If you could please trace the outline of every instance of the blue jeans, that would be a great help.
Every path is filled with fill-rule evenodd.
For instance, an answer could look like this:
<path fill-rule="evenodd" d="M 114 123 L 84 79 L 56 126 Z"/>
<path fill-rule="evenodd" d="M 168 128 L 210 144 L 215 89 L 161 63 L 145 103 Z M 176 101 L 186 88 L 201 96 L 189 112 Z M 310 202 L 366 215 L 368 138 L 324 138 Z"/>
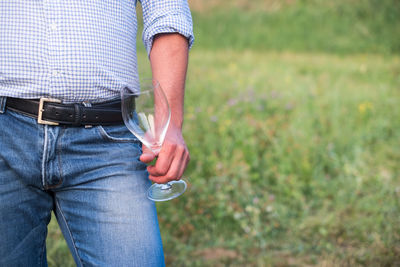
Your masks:
<path fill-rule="evenodd" d="M 4 108 L 5 97 L 0 97 L 0 266 L 47 266 L 45 241 L 52 210 L 54 212 L 77 266 L 164 266 L 164 259 L 155 206 L 153 202 L 147 199 L 146 192 L 151 183 L 146 170 L 146 165 L 139 161 L 141 150 L 141 144 L 127 129 L 124 125 L 113 126 L 71 127 L 40 125 L 34 119 Z"/>

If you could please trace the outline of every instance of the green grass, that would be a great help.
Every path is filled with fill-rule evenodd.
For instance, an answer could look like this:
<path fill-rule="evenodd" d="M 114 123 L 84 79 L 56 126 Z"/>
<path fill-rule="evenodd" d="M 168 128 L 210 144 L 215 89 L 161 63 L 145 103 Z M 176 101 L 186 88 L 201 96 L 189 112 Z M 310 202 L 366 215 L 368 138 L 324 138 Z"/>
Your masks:
<path fill-rule="evenodd" d="M 175 202 L 160 205 L 160 218 L 172 265 L 215 265 L 205 260 L 214 252 L 208 248 L 223 248 L 234 252 L 235 257 L 219 258 L 217 262 L 230 262 L 236 265 L 270 263 L 290 264 L 280 255 L 297 260 L 301 265 L 315 263 L 332 258 L 342 263 L 369 265 L 377 262 L 382 265 L 399 262 L 400 242 L 399 168 L 400 152 L 399 67 L 399 58 L 362 55 L 342 57 L 318 54 L 269 53 L 248 51 L 243 53 L 231 52 L 193 51 L 188 85 L 185 133 L 190 145 L 193 161 L 187 173 L 191 183 L 189 193 Z"/>
<path fill-rule="evenodd" d="M 244 13 L 224 11 L 217 7 L 211 12 L 196 9 L 194 16 L 197 26 L 197 41 L 191 52 L 186 95 L 184 132 L 192 158 L 186 174 L 189 185 L 188 191 L 178 199 L 158 205 L 159 218 L 168 266 L 400 266 L 400 57 L 398 53 L 398 38 L 394 37 L 399 28 L 389 15 L 398 11 L 395 1 L 382 1 L 382 8 L 377 6 L 377 1 L 354 0 L 343 6 L 316 1 L 296 1 L 272 11 L 270 18 L 266 18 L 252 7 Z M 49 266 L 75 266 L 57 227 L 53 219 L 49 227 L 48 254 Z M 356 21 L 363 21 L 371 35 L 365 39 L 354 33 Z M 142 48 L 139 54 L 140 72 L 146 76 L 149 72 L 146 56 Z M 346 13 L 359 14 L 342 20 L 331 15 L 341 9 Z M 238 20 L 244 23 L 227 30 L 219 30 Z M 223 40 L 215 33 L 220 31 L 228 33 Z M 361 15 L 367 13 L 376 8 L 375 17 Z M 218 21 L 224 25 L 212 27 L 212 21 Z M 318 25 L 317 17 L 324 18 L 324 24 Z M 303 25 L 315 25 L 312 32 Z M 381 23 L 387 26 L 374 29 Z M 388 3 L 395 3 L 390 10 Z M 253 22 L 257 27 L 249 27 Z"/>
<path fill-rule="evenodd" d="M 267 8 L 285 1 L 266 0 L 264 6 L 260 0 L 258 6 L 256 5 L 244 12 L 243 7 L 227 8 L 223 5 L 215 7 L 211 10 L 193 11 L 194 26 L 197 40 L 196 44 L 202 48 L 215 49 L 233 48 L 239 50 L 248 49 L 271 50 L 311 51 L 337 53 L 363 53 L 367 52 L 378 53 L 400 53 L 400 2 L 395 0 L 344 0 L 328 1 L 324 0 L 288 1 L 293 4 L 284 4 L 277 9 Z"/>

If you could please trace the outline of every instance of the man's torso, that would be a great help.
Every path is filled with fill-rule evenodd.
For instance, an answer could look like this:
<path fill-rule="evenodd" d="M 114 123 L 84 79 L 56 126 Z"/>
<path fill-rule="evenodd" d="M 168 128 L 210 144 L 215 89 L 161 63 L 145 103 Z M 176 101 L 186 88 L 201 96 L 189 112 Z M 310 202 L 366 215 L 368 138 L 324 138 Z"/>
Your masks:
<path fill-rule="evenodd" d="M 62 99 L 67 102 L 90 101 L 99 101 L 117 97 L 121 88 L 128 86 L 133 87 L 137 81 L 136 38 L 137 26 L 135 1 L 122 0 L 118 1 L 47 0 L 33 1 L 21 1 L 8 0 L 0 2 L 0 95 L 24 98 L 37 98 L 47 96 Z"/>

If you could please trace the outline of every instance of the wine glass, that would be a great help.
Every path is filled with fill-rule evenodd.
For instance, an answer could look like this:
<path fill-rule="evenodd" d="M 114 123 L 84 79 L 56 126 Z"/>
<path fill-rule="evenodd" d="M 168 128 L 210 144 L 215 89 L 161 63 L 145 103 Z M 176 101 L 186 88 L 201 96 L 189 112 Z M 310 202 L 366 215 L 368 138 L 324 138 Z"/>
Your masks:
<path fill-rule="evenodd" d="M 145 79 L 140 81 L 136 87 L 132 88 L 125 87 L 121 91 L 121 106 L 122 116 L 125 124 L 130 131 L 147 147 L 157 156 L 160 151 L 167 131 L 171 116 L 171 113 L 168 101 L 159 83 L 153 79 Z M 177 197 L 183 193 L 186 189 L 187 183 L 183 180 L 169 182 L 164 184 L 159 184 L 155 183 L 148 189 L 147 196 L 150 200 L 157 201 L 166 201 Z"/>

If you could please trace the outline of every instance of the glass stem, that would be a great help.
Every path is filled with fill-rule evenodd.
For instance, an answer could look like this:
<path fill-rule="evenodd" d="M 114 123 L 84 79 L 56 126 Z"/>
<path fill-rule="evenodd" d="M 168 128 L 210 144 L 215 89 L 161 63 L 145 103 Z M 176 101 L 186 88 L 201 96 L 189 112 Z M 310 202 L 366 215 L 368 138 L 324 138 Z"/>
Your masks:
<path fill-rule="evenodd" d="M 168 183 L 164 183 L 166 184 L 162 184 L 161 189 L 162 190 L 169 190 L 171 187 L 172 186 Z"/>

